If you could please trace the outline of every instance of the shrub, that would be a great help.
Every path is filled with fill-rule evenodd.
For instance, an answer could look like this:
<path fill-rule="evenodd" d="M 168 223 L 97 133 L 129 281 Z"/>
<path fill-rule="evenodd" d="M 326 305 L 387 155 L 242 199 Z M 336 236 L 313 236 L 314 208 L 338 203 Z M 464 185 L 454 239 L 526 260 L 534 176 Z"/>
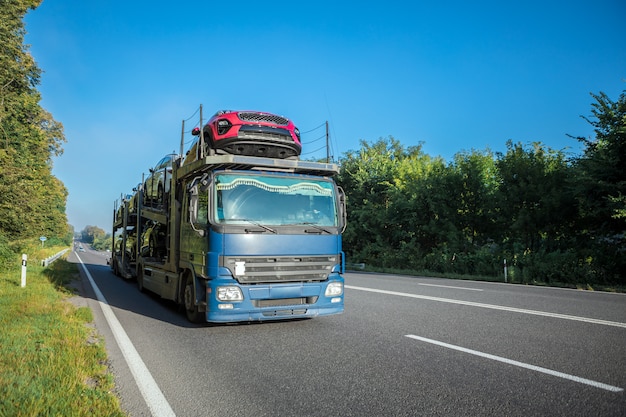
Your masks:
<path fill-rule="evenodd" d="M 15 262 L 16 256 L 16 252 L 14 252 L 9 244 L 9 240 L 0 233 L 0 268 L 8 268 L 11 264 Z"/>

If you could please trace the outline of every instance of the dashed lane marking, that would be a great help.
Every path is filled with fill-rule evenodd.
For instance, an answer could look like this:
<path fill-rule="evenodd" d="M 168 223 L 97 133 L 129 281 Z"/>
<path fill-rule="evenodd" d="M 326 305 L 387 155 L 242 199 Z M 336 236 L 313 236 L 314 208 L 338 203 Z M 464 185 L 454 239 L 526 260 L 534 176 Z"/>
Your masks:
<path fill-rule="evenodd" d="M 405 335 L 405 337 L 451 349 L 492 360 L 519 367 L 561 378 L 602 389 L 611 392 L 621 392 L 625 389 L 591 380 L 560 372 L 545 368 L 529 364 L 482 352 L 458 346 L 435 340 L 409 334 L 410 335 Z"/>
<path fill-rule="evenodd" d="M 504 311 L 563 319 L 582 322 L 611 326 L 615 327 L 626 328 L 626 323 L 591 318 L 555 313 L 504 306 L 489 304 L 467 301 L 437 297 L 406 293 L 401 292 L 378 289 L 345 285 L 345 288 L 350 289 L 377 293 L 398 296 L 442 302 L 461 305 L 485 308 Z"/>

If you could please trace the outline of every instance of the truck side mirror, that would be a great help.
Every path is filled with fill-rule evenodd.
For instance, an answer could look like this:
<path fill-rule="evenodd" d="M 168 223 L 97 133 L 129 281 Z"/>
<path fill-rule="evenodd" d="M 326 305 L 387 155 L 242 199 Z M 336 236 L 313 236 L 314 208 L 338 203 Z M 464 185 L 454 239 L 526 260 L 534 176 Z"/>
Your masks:
<path fill-rule="evenodd" d="M 347 228 L 347 217 L 346 196 L 344 191 L 341 186 L 337 186 L 338 197 L 339 201 L 339 212 L 341 220 L 341 224 L 342 228 L 341 233 L 345 232 L 346 226 Z"/>
<path fill-rule="evenodd" d="M 205 231 L 196 227 L 193 223 L 197 223 L 198 215 L 198 186 L 197 184 L 189 189 L 189 200 L 188 204 L 189 214 L 189 218 L 190 224 L 193 230 L 197 232 L 199 236 L 203 237 L 205 235 Z"/>

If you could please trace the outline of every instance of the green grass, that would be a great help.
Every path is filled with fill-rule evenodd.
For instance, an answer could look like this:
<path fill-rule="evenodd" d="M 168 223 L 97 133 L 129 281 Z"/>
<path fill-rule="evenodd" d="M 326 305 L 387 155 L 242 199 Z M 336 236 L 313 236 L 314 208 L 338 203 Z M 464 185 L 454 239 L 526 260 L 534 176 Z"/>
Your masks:
<path fill-rule="evenodd" d="M 45 269 L 29 259 L 26 286 L 22 289 L 20 268 L 0 272 L 0 417 L 45 416 L 124 416 L 117 397 L 113 393 L 114 385 L 112 376 L 108 372 L 106 351 L 102 340 L 89 325 L 93 320 L 91 309 L 85 307 L 77 308 L 67 300 L 72 294 L 65 285 L 79 277 L 76 266 L 61 259 Z"/>

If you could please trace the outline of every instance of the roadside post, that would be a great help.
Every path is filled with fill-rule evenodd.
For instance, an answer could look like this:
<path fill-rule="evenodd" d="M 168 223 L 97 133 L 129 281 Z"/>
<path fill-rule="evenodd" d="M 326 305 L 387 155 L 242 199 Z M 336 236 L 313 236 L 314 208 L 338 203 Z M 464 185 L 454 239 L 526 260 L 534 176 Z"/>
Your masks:
<path fill-rule="evenodd" d="M 27 258 L 27 254 L 22 254 L 22 259 L 21 278 L 21 286 L 22 288 L 26 286 L 26 276 Z"/>
<path fill-rule="evenodd" d="M 509 282 L 506 280 L 508 279 L 507 276 L 507 263 L 505 258 L 504 261 L 504 279 L 505 283 Z"/>

